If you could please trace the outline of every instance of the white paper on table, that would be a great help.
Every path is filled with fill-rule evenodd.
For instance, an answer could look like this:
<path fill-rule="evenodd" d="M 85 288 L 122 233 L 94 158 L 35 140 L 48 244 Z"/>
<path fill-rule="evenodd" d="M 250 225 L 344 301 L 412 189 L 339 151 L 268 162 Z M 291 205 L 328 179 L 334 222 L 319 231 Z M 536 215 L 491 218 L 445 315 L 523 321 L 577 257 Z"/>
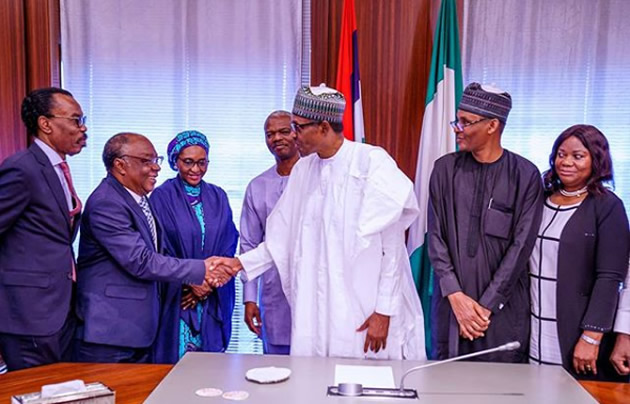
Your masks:
<path fill-rule="evenodd" d="M 360 383 L 363 387 L 384 388 L 395 388 L 395 386 L 392 366 L 364 366 L 342 365 L 337 364 L 335 367 L 335 385 L 339 385 L 341 383 Z"/>

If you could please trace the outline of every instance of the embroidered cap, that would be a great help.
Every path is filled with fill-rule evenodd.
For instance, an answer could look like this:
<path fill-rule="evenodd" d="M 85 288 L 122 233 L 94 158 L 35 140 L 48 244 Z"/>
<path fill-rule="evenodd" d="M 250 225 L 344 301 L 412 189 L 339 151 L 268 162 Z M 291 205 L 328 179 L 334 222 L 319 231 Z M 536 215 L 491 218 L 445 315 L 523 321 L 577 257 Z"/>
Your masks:
<path fill-rule="evenodd" d="M 301 117 L 318 121 L 326 121 L 330 123 L 342 123 L 346 102 L 343 94 L 332 88 L 327 87 L 324 83 L 319 86 L 315 87 L 304 86 L 299 89 L 296 95 L 292 113 Z"/>
<path fill-rule="evenodd" d="M 505 124 L 512 106 L 512 102 L 510 94 L 492 85 L 484 85 L 474 82 L 466 87 L 464 91 L 460 102 L 458 108 L 462 110 L 492 119 L 496 119 Z"/>

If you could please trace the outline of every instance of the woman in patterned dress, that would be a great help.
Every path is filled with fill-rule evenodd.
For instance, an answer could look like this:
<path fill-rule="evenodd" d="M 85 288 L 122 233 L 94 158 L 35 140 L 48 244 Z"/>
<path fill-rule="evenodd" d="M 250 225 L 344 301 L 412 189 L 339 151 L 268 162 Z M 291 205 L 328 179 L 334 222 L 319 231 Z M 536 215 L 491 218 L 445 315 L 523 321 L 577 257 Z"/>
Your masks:
<path fill-rule="evenodd" d="M 547 195 L 537 241 L 530 259 L 531 330 L 530 339 L 530 363 L 560 365 L 579 379 L 621 380 L 608 361 L 614 342 L 613 326 L 620 284 L 626 276 L 628 265 L 629 232 L 627 216 L 622 201 L 605 185 L 613 183 L 612 161 L 607 140 L 597 128 L 589 125 L 574 125 L 561 133 L 554 143 L 550 157 L 550 168 L 543 176 Z"/>
<path fill-rule="evenodd" d="M 185 131 L 177 135 L 168 145 L 168 160 L 171 168 L 179 174 L 155 189 L 150 198 L 164 235 L 164 247 L 167 254 L 180 258 L 206 258 L 212 256 L 233 256 L 237 245 L 238 233 L 232 219 L 232 213 L 225 190 L 201 180 L 207 171 L 209 145 L 206 137 L 198 131 Z M 227 349 L 231 333 L 231 318 L 234 306 L 235 292 L 234 279 L 216 290 L 205 284 L 200 287 L 171 283 L 162 285 L 162 308 L 160 329 L 154 348 L 155 361 L 159 363 L 175 363 L 188 351 L 222 352 Z"/>

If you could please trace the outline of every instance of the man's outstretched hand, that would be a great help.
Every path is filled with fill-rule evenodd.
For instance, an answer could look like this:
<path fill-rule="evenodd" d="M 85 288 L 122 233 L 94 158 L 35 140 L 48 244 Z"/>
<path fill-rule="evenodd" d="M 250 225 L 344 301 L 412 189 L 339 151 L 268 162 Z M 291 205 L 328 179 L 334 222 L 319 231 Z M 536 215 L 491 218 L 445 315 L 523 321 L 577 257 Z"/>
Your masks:
<path fill-rule="evenodd" d="M 221 271 L 215 271 L 212 265 L 212 258 L 208 258 L 204 260 L 205 268 L 205 272 L 204 283 L 208 284 L 214 288 L 222 287 L 226 283 L 232 278 Z"/>
<path fill-rule="evenodd" d="M 222 257 L 210 257 L 205 260 L 206 270 L 206 279 L 211 286 L 215 288 L 222 286 L 228 282 L 243 268 L 238 258 Z"/>

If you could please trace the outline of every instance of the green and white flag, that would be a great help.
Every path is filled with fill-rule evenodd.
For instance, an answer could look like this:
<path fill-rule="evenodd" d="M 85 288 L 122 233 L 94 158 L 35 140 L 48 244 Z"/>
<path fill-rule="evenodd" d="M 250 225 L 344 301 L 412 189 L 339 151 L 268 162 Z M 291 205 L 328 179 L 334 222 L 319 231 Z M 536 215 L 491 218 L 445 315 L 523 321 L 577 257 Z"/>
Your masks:
<path fill-rule="evenodd" d="M 427 354 L 431 358 L 431 301 L 433 278 L 433 272 L 428 258 L 427 245 L 427 219 L 429 195 L 429 180 L 435 161 L 443 155 L 456 150 L 455 137 L 449 123 L 455 118 L 457 104 L 461 97 L 463 88 L 456 4 L 456 0 L 442 0 L 439 17 L 434 36 L 430 74 L 428 80 L 426 103 L 420 141 L 415 181 L 415 190 L 421 214 L 418 219 L 410 228 L 407 248 L 410 255 L 411 268 L 422 304 L 424 313 Z"/>

